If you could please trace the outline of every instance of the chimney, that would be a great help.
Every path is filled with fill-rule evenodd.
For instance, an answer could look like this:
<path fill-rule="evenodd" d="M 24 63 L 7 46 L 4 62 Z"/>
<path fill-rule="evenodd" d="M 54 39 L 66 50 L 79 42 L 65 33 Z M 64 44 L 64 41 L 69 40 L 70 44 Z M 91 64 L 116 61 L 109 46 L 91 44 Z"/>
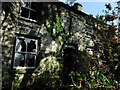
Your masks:
<path fill-rule="evenodd" d="M 75 3 L 73 6 L 73 8 L 77 9 L 78 11 L 82 11 L 82 5 L 78 3 Z"/>

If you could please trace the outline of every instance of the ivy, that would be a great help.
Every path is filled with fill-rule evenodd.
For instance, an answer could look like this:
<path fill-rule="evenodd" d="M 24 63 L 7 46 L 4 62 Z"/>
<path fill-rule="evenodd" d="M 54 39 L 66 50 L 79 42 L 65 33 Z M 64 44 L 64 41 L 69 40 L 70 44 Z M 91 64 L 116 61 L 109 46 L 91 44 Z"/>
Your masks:
<path fill-rule="evenodd" d="M 22 79 L 20 79 L 20 75 L 18 74 L 16 74 L 15 77 L 14 81 L 13 79 L 11 90 L 16 90 L 20 88 L 21 87 L 20 84 L 22 81 Z"/>
<path fill-rule="evenodd" d="M 63 16 L 62 15 L 58 15 L 60 16 L 55 19 L 56 21 L 53 22 L 53 15 L 50 14 L 48 19 L 46 21 L 46 26 L 48 31 L 51 32 L 51 35 L 55 40 L 57 44 L 57 49 L 56 50 L 58 54 L 60 50 L 60 46 L 61 46 L 65 43 L 66 43 L 67 40 L 70 35 L 69 36 L 69 31 L 68 30 L 64 30 L 64 25 Z M 53 30 L 54 28 L 54 32 Z"/>

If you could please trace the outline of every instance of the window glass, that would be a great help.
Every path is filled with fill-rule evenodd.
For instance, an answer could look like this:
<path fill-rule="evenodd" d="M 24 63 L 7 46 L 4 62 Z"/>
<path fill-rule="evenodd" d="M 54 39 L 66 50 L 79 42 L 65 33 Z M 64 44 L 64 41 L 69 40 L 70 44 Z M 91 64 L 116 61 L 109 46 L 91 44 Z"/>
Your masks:
<path fill-rule="evenodd" d="M 20 11 L 20 16 L 25 19 L 28 19 L 37 21 L 37 12 L 38 6 L 38 2 L 24 2 L 24 5 L 21 5 L 21 11 L 20 9 L 21 13 Z"/>
<path fill-rule="evenodd" d="M 35 68 L 36 62 L 37 50 L 38 52 L 37 48 L 38 50 L 38 39 L 34 39 L 22 37 L 16 37 L 15 50 L 14 57 L 13 68 L 19 68 L 17 67 L 21 68 L 20 67 L 32 68 L 30 67 Z"/>
<path fill-rule="evenodd" d="M 32 8 L 31 7 L 31 2 L 24 2 L 24 7 Z"/>
<path fill-rule="evenodd" d="M 29 18 L 29 9 L 22 7 L 21 8 L 21 16 L 27 18 Z"/>
<path fill-rule="evenodd" d="M 36 11 L 32 11 L 31 9 L 30 14 L 30 19 L 35 20 L 37 20 L 37 12 Z"/>
<path fill-rule="evenodd" d="M 31 5 L 31 9 L 37 10 L 38 8 L 38 3 L 34 2 L 32 2 Z"/>

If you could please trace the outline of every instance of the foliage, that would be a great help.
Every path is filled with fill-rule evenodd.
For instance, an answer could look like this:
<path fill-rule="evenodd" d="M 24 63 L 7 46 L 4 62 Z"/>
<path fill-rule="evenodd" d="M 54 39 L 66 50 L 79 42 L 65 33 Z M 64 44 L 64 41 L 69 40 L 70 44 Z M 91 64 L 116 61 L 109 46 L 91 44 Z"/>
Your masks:
<path fill-rule="evenodd" d="M 71 6 L 75 3 L 75 1 L 77 0 L 67 0 L 67 2 L 65 2 Z"/>
<path fill-rule="evenodd" d="M 116 38 L 114 37 L 118 38 L 117 35 L 116 31 L 117 33 L 116 25 L 114 25 L 113 21 L 116 19 L 114 18 L 115 16 L 112 12 L 111 14 L 112 8 L 110 4 L 107 4 L 105 5 L 108 10 L 109 11 L 104 11 L 107 13 L 105 15 L 101 15 L 98 17 L 97 18 L 102 21 L 106 21 L 104 22 L 109 24 L 99 25 L 100 29 L 99 28 L 97 32 L 98 33 L 94 34 L 99 36 L 99 41 L 94 43 L 99 44 L 99 51 L 97 52 L 100 52 L 100 50 L 104 52 L 100 54 L 103 55 L 105 61 L 109 64 L 111 59 L 115 59 L 113 56 L 113 54 L 115 54 L 117 46 L 118 41 L 116 42 L 114 38 Z M 107 22 L 109 22 L 112 21 L 112 23 L 111 24 Z"/>
<path fill-rule="evenodd" d="M 52 15 L 51 12 L 47 20 L 46 21 L 46 26 L 48 30 L 48 32 L 50 32 L 52 37 L 54 38 L 57 44 L 57 49 L 56 50 L 58 54 L 60 50 L 62 45 L 65 43 L 66 43 L 67 40 L 70 35 L 69 32 L 70 31 L 64 30 L 64 24 L 63 26 L 64 21 L 63 23 L 63 18 L 61 14 L 60 13 L 59 17 L 56 17 L 55 21 L 54 19 L 54 15 Z M 53 25 L 54 24 L 56 25 Z"/>
<path fill-rule="evenodd" d="M 105 4 L 106 8 L 106 9 L 111 10 L 112 10 L 112 7 L 110 3 L 109 4 Z"/>
<path fill-rule="evenodd" d="M 43 78 L 47 80 L 45 81 L 41 81 L 44 83 L 46 82 L 46 84 L 48 80 L 51 80 L 55 78 L 58 79 L 59 78 L 58 73 L 59 75 L 60 65 L 58 62 L 57 60 L 56 62 L 56 58 L 52 56 L 48 56 L 47 58 L 42 59 L 40 64 L 36 69 L 32 75 L 31 78 L 33 79 L 30 81 L 30 85 L 32 85 L 37 82 L 39 82 L 40 79 L 40 82 Z"/>
<path fill-rule="evenodd" d="M 117 28 L 113 21 L 116 19 L 116 13 L 112 8 L 110 4 L 107 4 L 105 5 L 107 10 L 104 10 L 105 14 L 105 15 L 96 16 L 98 17 L 96 18 L 100 21 L 96 23 L 98 24 L 97 25 L 97 29 L 94 28 L 96 27 L 96 26 L 94 26 L 96 22 L 93 24 L 91 24 L 92 26 L 95 30 L 94 35 L 94 54 L 91 59 L 92 60 L 85 58 L 87 57 L 83 57 L 82 60 L 90 60 L 89 65 L 89 70 L 86 69 L 84 72 L 81 72 L 81 69 L 78 69 L 78 71 L 76 73 L 72 72 L 71 71 L 70 76 L 72 80 L 74 86 L 78 88 L 97 88 L 116 88 L 115 85 L 114 80 L 116 79 L 112 79 L 116 76 L 114 76 L 114 67 L 116 60 L 115 62 L 116 58 L 118 60 L 119 55 L 118 51 L 119 53 L 118 47 L 119 47 L 118 43 L 117 39 L 118 37 L 116 31 L 117 33 Z M 90 21 L 86 22 L 89 24 L 90 24 Z M 87 56 L 88 54 L 86 53 L 85 55 Z M 89 17 L 85 17 L 86 19 Z M 93 57 L 94 59 L 94 60 L 92 59 Z M 79 58 L 78 61 L 80 60 Z M 105 63 L 102 62 L 104 61 Z M 76 80 L 77 77 L 77 82 Z M 117 40 L 115 40 L 116 38 Z M 101 61 L 101 65 L 100 63 Z M 111 68 L 112 66 L 113 68 Z M 110 23 L 111 22 L 113 23 Z M 104 69 L 105 68 L 107 69 Z"/>
<path fill-rule="evenodd" d="M 109 76 L 106 76 L 104 75 L 106 71 L 104 70 L 100 70 L 99 67 L 103 68 L 102 69 L 106 66 L 101 67 L 103 66 L 99 66 L 99 61 L 97 61 L 96 57 L 94 57 L 95 59 L 96 60 L 92 59 L 93 57 L 89 55 L 90 54 L 86 52 L 88 51 L 82 51 L 84 52 L 79 52 L 81 53 L 77 56 L 80 57 L 77 61 L 77 67 L 78 67 L 76 71 L 74 72 L 73 70 L 69 75 L 71 78 L 73 85 L 77 88 L 91 88 L 89 89 L 93 88 L 91 89 L 100 88 L 115 88 L 114 83 L 112 79 L 113 78 L 108 77 L 111 75 L 109 73 Z M 82 64 L 83 62 L 83 66 Z"/>
<path fill-rule="evenodd" d="M 22 76 L 20 74 L 16 74 L 14 80 L 13 79 L 11 90 L 18 90 L 20 88 L 20 84 L 22 80 L 20 77 Z"/>
<path fill-rule="evenodd" d="M 112 82 L 112 81 L 107 79 L 101 72 L 97 71 L 94 71 L 96 72 L 92 72 L 94 73 L 90 75 L 90 77 L 87 76 L 89 75 L 82 73 L 76 73 L 78 72 L 74 73 L 72 71 L 69 75 L 71 78 L 74 86 L 78 88 L 93 88 L 94 89 L 100 87 L 100 88 L 103 87 L 107 89 L 108 88 L 115 88 L 115 87 Z M 74 79 L 74 77 L 77 77 L 77 81 L 75 82 Z M 76 84 L 76 82 L 78 82 L 78 84 Z M 84 82 L 83 84 L 81 83 Z M 84 84 L 86 85 L 83 85 Z"/>

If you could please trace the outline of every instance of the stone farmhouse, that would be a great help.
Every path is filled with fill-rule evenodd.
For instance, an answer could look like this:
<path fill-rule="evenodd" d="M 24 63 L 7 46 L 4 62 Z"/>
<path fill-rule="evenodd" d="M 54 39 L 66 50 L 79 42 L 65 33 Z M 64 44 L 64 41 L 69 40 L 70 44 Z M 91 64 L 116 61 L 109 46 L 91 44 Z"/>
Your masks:
<path fill-rule="evenodd" d="M 16 80 L 20 80 L 19 81 L 18 87 L 20 85 L 24 87 L 27 86 L 37 83 L 37 82 L 42 83 L 43 86 L 47 84 L 40 82 L 38 81 L 41 81 L 37 79 L 43 78 L 40 80 L 48 81 L 44 78 L 46 78 L 50 77 L 51 82 L 55 80 L 62 82 L 60 78 L 63 78 L 64 83 L 68 83 L 69 80 L 67 74 L 69 74 L 71 70 L 72 71 L 77 70 L 77 67 L 78 68 L 74 62 L 77 60 L 76 55 L 77 57 L 79 51 L 82 51 L 81 52 L 85 50 L 89 53 L 89 55 L 93 56 L 97 52 L 93 52 L 95 48 L 93 47 L 95 46 L 94 41 L 98 40 L 98 36 L 95 36 L 94 34 L 98 28 L 99 22 L 99 21 L 94 18 L 90 15 L 85 14 L 87 13 L 82 12 L 82 5 L 78 3 L 76 3 L 72 6 L 70 6 L 64 3 L 60 2 L 14 2 L 14 7 L 12 12 L 15 16 L 15 20 L 12 20 L 12 14 L 9 14 L 5 21 L 4 20 L 3 25 L 1 28 L 2 52 L 2 71 L 3 77 L 5 77 L 2 84 L 4 88 L 9 88 L 14 87 L 15 83 Z M 5 12 L 3 10 L 2 12 L 1 18 L 2 22 L 5 16 Z M 81 59 L 81 66 L 85 66 L 86 65 L 82 63 L 85 61 Z M 49 86 L 51 84 L 49 83 L 48 83 Z M 8 82 L 10 83 L 6 83 L 6 81 Z M 36 87 L 40 85 L 35 86 Z M 5 2 L 8 3 L 10 2 Z"/>

